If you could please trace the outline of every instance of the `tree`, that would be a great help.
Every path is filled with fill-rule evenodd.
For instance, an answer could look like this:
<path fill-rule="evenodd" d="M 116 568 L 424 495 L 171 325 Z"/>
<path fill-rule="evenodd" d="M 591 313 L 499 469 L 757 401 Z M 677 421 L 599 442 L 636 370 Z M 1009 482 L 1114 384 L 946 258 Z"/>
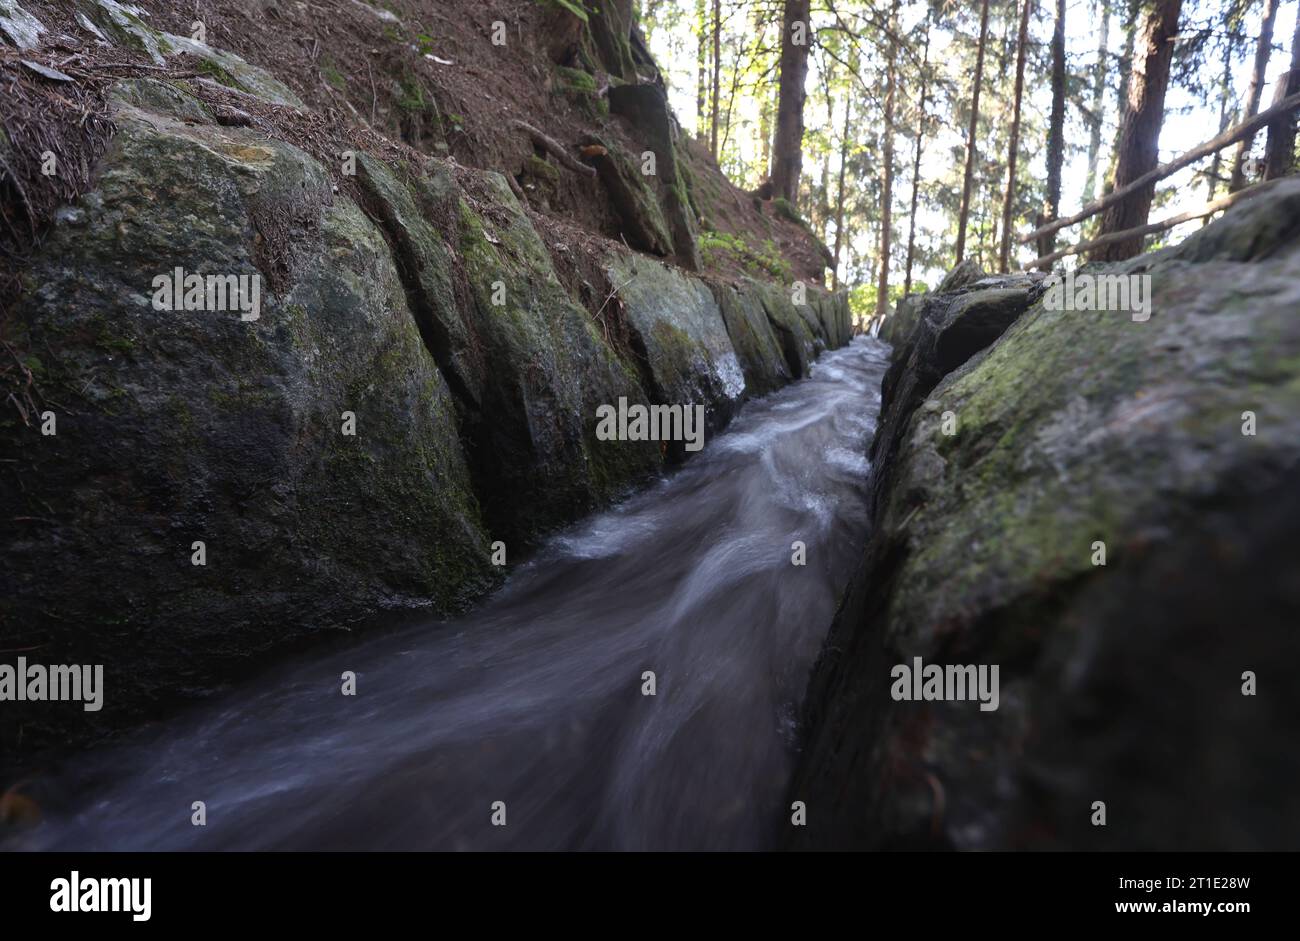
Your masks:
<path fill-rule="evenodd" d="M 1271 52 L 1272 38 L 1279 0 L 1265 0 L 1265 10 L 1258 41 L 1242 120 L 1246 120 L 1257 114 L 1265 80 L 1268 60 Z M 1250 135 L 1239 142 L 1235 150 L 1228 192 L 1236 192 L 1245 186 L 1245 172 L 1244 163 L 1253 143 L 1254 135 Z"/>
<path fill-rule="evenodd" d="M 1065 0 L 1057 0 L 1056 22 L 1052 42 L 1052 71 L 1051 76 L 1052 100 L 1047 147 L 1047 191 L 1042 217 L 1043 221 L 1051 221 L 1059 216 L 1062 172 L 1064 157 L 1065 86 L 1065 17 L 1066 9 Z M 1040 240 L 1039 257 L 1051 254 L 1054 249 L 1056 233 L 1049 233 Z"/>
<path fill-rule="evenodd" d="M 1101 134 L 1104 122 L 1105 104 L 1105 95 L 1109 63 L 1108 39 L 1111 11 L 1110 0 L 1097 0 L 1101 13 L 1099 46 L 1097 62 L 1094 70 L 1087 171 L 1084 189 L 1084 201 L 1093 201 L 1098 197 L 1099 184 L 1097 172 L 1100 152 Z"/>
<path fill-rule="evenodd" d="M 1141 0 L 1128 0 L 1126 14 L 1123 29 L 1125 40 L 1119 61 L 1117 71 L 1120 81 L 1117 93 L 1117 127 L 1111 145 L 1110 160 L 1106 176 L 1107 184 L 1106 191 L 1113 191 L 1116 167 L 1124 125 L 1129 109 L 1129 95 L 1133 66 L 1133 58 Z"/>
<path fill-rule="evenodd" d="M 1237 24 L 1229 18 L 1224 25 L 1228 28 L 1228 37 L 1223 46 L 1222 74 L 1220 80 L 1219 99 L 1220 107 L 1218 133 L 1222 134 L 1235 123 L 1236 110 L 1232 108 L 1233 93 L 1232 68 L 1237 55 L 1238 44 L 1234 28 Z M 1215 152 L 1206 176 L 1207 188 L 1207 204 L 1214 201 L 1220 179 L 1223 154 L 1221 150 Z M 1213 217 L 1206 216 L 1201 225 L 1208 225 Z"/>
<path fill-rule="evenodd" d="M 884 317 L 888 310 L 888 284 L 891 250 L 894 118 L 894 110 L 897 81 L 897 63 L 896 16 L 899 0 L 893 0 L 890 13 L 890 36 L 888 44 L 884 117 L 882 132 L 884 136 L 883 155 L 884 170 L 881 209 L 879 272 L 876 310 L 877 316 Z"/>
<path fill-rule="evenodd" d="M 696 0 L 696 64 L 697 70 L 696 93 L 696 136 L 702 140 L 707 116 L 706 112 L 708 88 L 707 80 L 708 56 L 706 43 L 707 29 L 706 0 Z"/>
<path fill-rule="evenodd" d="M 1135 44 L 1135 59 L 1130 82 L 1129 107 L 1122 124 L 1116 163 L 1115 188 L 1123 187 L 1156 167 L 1158 161 L 1158 144 L 1164 116 L 1164 105 L 1174 44 L 1183 0 L 1154 0 Z M 1103 236 L 1143 225 L 1147 222 L 1154 191 L 1153 183 L 1118 202 L 1104 212 L 1099 234 Z M 1129 258 L 1141 252 L 1143 239 L 1138 236 L 1109 243 L 1093 255 L 1093 260 L 1117 261 Z"/>
<path fill-rule="evenodd" d="M 999 271 L 1006 272 L 1009 268 L 1013 207 L 1015 195 L 1018 152 L 1029 23 L 1034 0 L 1023 0 L 1017 43 L 1017 59 L 1013 101 L 1013 113 L 1008 154 L 1007 181 L 1002 213 L 1002 235 L 998 261 Z"/>
<path fill-rule="evenodd" d="M 844 92 L 844 120 L 843 131 L 840 142 L 840 154 L 835 212 L 835 231 L 832 272 L 832 288 L 839 288 L 839 272 L 842 249 L 845 242 L 844 233 L 846 176 L 851 140 L 851 121 L 853 110 L 852 82 L 848 82 Z M 851 69 L 856 72 L 856 62 Z"/>
<path fill-rule="evenodd" d="M 972 82 L 971 103 L 961 201 L 959 210 L 958 229 L 955 257 L 955 261 L 959 264 L 964 258 L 976 146 L 976 139 L 979 117 L 979 101 L 982 82 L 985 47 L 987 39 L 989 12 L 989 0 L 982 0 L 980 28 L 975 71 Z"/>
<path fill-rule="evenodd" d="M 1272 179 L 1289 174 L 1295 168 L 1295 143 L 1297 124 L 1296 112 L 1292 111 L 1285 117 L 1269 124 L 1265 160 L 1265 179 Z M 1297 21 L 1291 48 L 1290 70 L 1279 82 L 1275 101 L 1300 92 L 1300 10 L 1297 10 Z"/>
<path fill-rule="evenodd" d="M 805 85 L 807 76 L 810 29 L 810 0 L 785 0 L 781 51 L 777 124 L 773 145 L 772 178 L 774 195 L 785 198 L 792 206 L 797 205 L 798 188 L 802 167 L 802 147 L 804 128 Z"/>
<path fill-rule="evenodd" d="M 920 72 L 920 91 L 914 157 L 912 173 L 911 203 L 908 242 L 905 267 L 904 296 L 910 293 L 912 282 L 912 274 L 915 255 L 915 241 L 920 184 L 920 167 L 923 145 L 926 134 L 928 120 L 926 111 L 929 86 L 929 55 L 931 27 L 927 17 L 922 62 Z"/>
<path fill-rule="evenodd" d="M 713 0 L 712 59 L 712 83 L 711 88 L 712 104 L 710 134 L 710 151 L 716 163 L 719 157 L 718 143 L 721 66 L 721 0 Z"/>

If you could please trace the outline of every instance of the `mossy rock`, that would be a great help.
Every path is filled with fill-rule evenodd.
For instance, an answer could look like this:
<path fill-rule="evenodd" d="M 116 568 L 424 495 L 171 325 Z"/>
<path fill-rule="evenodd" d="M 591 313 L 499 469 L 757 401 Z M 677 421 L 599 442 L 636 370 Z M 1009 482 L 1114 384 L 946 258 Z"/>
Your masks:
<path fill-rule="evenodd" d="M 746 394 L 750 396 L 763 395 L 788 383 L 793 377 L 780 342 L 763 306 L 762 287 L 751 281 L 742 281 L 737 285 L 709 283 L 742 367 L 745 378 Z"/>
<path fill-rule="evenodd" d="M 200 69 L 221 84 L 256 96 L 274 104 L 303 108 L 303 103 L 289 88 L 266 71 L 251 64 L 234 54 L 185 37 L 162 32 L 148 25 L 145 11 L 131 5 L 110 0 L 77 0 L 77 11 L 94 29 L 112 43 L 143 53 L 159 65 L 165 64 L 167 57 L 182 54 L 191 54 L 200 60 Z"/>
<path fill-rule="evenodd" d="M 621 233 L 631 248 L 660 256 L 670 256 L 673 252 L 673 240 L 656 194 L 641 171 L 641 163 L 607 138 L 590 136 L 583 142 L 601 148 L 602 152 L 588 160 L 597 170 L 620 224 Z"/>
<path fill-rule="evenodd" d="M 318 631 L 340 628 L 385 606 L 419 605 L 450 614 L 495 583 L 480 513 L 461 448 L 455 403 L 420 336 L 389 248 L 380 232 L 354 203 L 334 193 L 327 171 L 302 151 L 252 130 L 200 122 L 202 107 L 170 86 L 134 79 L 112 97 L 116 133 L 95 171 L 96 186 L 58 217 L 26 273 L 27 293 L 13 312 L 14 342 L 41 358 L 43 393 L 55 406 L 59 433 L 45 438 L 36 427 L 5 427 L 3 450 L 21 459 L 1 485 L 7 509 L 45 522 L 5 529 L 2 548 L 5 594 L 0 615 L 55 662 L 104 663 L 112 707 L 88 721 L 81 711 L 18 715 L 29 748 L 118 726 L 224 681 L 238 665 Z M 179 266 L 188 274 L 259 277 L 260 316 L 245 322 L 237 310 L 155 310 L 156 280 Z M 206 542 L 207 566 L 190 565 L 194 541 Z M 342 434 L 345 411 L 355 415 L 356 436 Z"/>
<path fill-rule="evenodd" d="M 606 259 L 607 274 L 625 308 L 626 316 L 649 368 L 655 401 L 666 404 L 704 404 L 710 429 L 721 427 L 731 417 L 746 391 L 744 373 L 728 333 L 725 320 L 709 287 L 702 281 L 646 257 L 619 253 Z"/>
<path fill-rule="evenodd" d="M 824 847 L 900 845 L 976 849 L 1281 849 L 1300 836 L 1300 804 L 1290 786 L 1300 762 L 1275 743 L 1296 738 L 1300 688 L 1284 682 L 1269 701 L 1242 696 L 1242 670 L 1295 660 L 1300 501 L 1300 322 L 1295 315 L 1300 269 L 1300 180 L 1283 180 L 1263 199 L 1232 211 L 1174 248 L 1085 272 L 1150 278 L 1150 319 L 1135 319 L 1128 310 L 1060 310 L 1037 285 L 1034 302 L 988 347 L 963 361 L 954 343 L 1006 308 L 1009 287 L 977 278 L 926 300 L 905 361 L 896 360 L 883 389 L 886 417 L 875 441 L 887 439 L 888 412 L 911 400 L 921 344 L 930 345 L 925 360 L 941 377 L 906 421 L 893 455 L 872 450 L 876 521 L 866 561 L 827 641 L 831 654 L 811 684 L 814 720 L 793 788 L 810 802 L 827 800 L 824 821 L 796 839 Z M 893 703 L 883 676 L 916 656 L 926 663 L 1000 664 L 1000 709 L 981 713 L 974 702 Z M 1101 796 L 1125 826 L 1092 827 L 1088 808 Z M 929 777 L 942 782 L 948 810 L 937 819 Z M 865 794 L 872 794 L 872 814 L 859 813 Z"/>
<path fill-rule="evenodd" d="M 641 442 L 598 441 L 595 436 L 597 407 L 625 397 L 634 402 L 646 400 L 633 365 L 620 359 L 605 337 L 605 329 L 569 296 L 556 274 L 546 247 L 501 175 L 487 172 L 478 176 L 475 201 L 460 200 L 457 245 L 471 302 L 468 312 L 489 367 L 484 379 L 481 416 L 471 416 L 475 471 L 486 497 L 484 506 L 493 530 L 521 540 L 532 538 L 611 499 L 659 464 L 658 447 Z"/>
<path fill-rule="evenodd" d="M 649 151 L 655 155 L 655 173 L 660 204 L 673 244 L 674 260 L 686 270 L 699 271 L 702 265 L 699 249 L 695 210 L 684 171 L 685 163 L 679 156 L 674 121 L 669 110 L 665 91 L 656 85 L 630 84 L 609 89 L 610 112 L 626 117 L 645 141 Z"/>

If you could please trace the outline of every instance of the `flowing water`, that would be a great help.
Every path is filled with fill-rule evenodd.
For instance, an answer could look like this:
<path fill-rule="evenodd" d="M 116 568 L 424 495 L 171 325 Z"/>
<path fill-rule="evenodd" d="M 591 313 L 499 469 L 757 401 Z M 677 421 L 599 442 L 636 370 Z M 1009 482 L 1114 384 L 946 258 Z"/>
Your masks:
<path fill-rule="evenodd" d="M 763 848 L 775 836 L 792 765 L 796 716 L 808 674 L 865 537 L 865 443 L 876 422 L 886 348 L 868 338 L 821 357 L 810 378 L 746 405 L 733 424 L 684 467 L 620 505 L 557 535 L 481 606 L 455 622 L 426 620 L 334 650 L 305 657 L 129 744 L 82 757 L 75 776 L 58 782 L 70 806 L 27 834 L 23 846 L 55 849 L 596 849 Z M 357 696 L 341 695 L 343 671 L 356 672 Z M 194 801 L 206 802 L 206 827 L 190 823 Z M 806 565 L 791 564 L 796 540 L 806 545 Z M 504 802 L 505 826 L 493 826 L 494 802 Z M 655 695 L 645 695 L 647 671 L 654 673 Z"/>

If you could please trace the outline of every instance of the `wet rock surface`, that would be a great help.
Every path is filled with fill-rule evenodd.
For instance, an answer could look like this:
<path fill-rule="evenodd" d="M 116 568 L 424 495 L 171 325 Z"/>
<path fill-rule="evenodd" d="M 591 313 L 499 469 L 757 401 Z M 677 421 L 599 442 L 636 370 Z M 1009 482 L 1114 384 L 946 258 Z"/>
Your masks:
<path fill-rule="evenodd" d="M 1153 294 L 1150 321 L 1138 322 L 1125 311 L 1049 310 L 1039 287 L 969 282 L 959 292 L 928 297 L 883 386 L 882 424 L 872 448 L 873 532 L 858 574 L 846 595 L 809 689 L 804 752 L 789 795 L 808 804 L 808 827 L 786 832 L 793 847 L 1280 849 L 1294 844 L 1300 829 L 1293 748 L 1300 698 L 1290 676 L 1300 654 L 1300 545 L 1294 540 L 1300 443 L 1300 252 L 1289 234 L 1300 202 L 1300 181 L 1284 181 L 1269 200 L 1249 203 L 1172 249 L 1092 272 L 1147 276 Z M 989 713 L 971 701 L 894 702 L 890 670 L 919 656 L 936 663 L 1001 665 L 1001 705 Z M 1105 802 L 1106 826 L 1094 826 L 1095 801 Z M 1250 675 L 1258 684 L 1256 695 L 1242 695 Z M 959 312 L 980 312 L 965 330 Z"/>

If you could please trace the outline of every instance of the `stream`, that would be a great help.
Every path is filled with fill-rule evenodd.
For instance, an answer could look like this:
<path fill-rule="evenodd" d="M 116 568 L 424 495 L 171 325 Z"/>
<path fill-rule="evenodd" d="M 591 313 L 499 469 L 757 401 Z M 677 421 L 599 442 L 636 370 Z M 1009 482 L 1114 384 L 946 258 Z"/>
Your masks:
<path fill-rule="evenodd" d="M 24 833 L 19 848 L 84 850 L 449 849 L 761 849 L 774 844 L 793 762 L 798 704 L 836 605 L 866 539 L 866 442 L 876 423 L 888 346 L 860 337 L 848 347 L 822 355 L 808 378 L 751 403 L 692 460 L 620 504 L 556 534 L 492 596 L 463 617 L 449 621 L 418 617 L 380 633 L 303 655 L 127 742 L 81 755 L 56 777 L 44 823 Z M 356 674 L 356 696 L 342 695 L 344 671 Z M 206 826 L 191 824 L 195 800 L 206 805 Z M 806 565 L 792 564 L 796 540 L 806 545 Z"/>

